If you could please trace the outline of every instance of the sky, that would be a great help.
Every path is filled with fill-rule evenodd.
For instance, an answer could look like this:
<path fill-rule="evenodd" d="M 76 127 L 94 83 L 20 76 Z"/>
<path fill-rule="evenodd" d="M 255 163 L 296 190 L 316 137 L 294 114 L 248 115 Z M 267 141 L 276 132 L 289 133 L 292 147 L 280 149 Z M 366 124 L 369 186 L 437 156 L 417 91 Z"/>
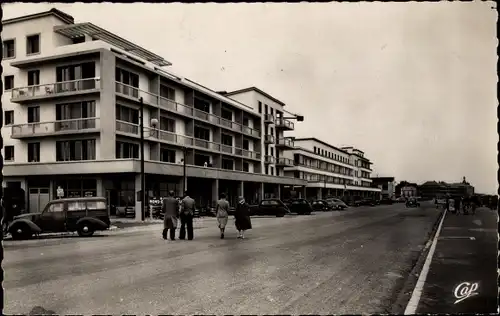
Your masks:
<path fill-rule="evenodd" d="M 73 16 L 76 22 L 91 22 L 158 54 L 173 63 L 172 71 L 218 91 L 227 91 L 256 86 L 286 103 L 286 110 L 306 116 L 304 122 L 296 123 L 295 137 L 315 137 L 336 146 L 352 145 L 365 152 L 365 156 L 373 162 L 374 176 L 394 176 L 398 182 L 404 180 L 420 183 L 430 180 L 460 182 L 464 176 L 476 188 L 476 192 L 495 194 L 498 188 L 497 133 L 496 14 L 495 2 L 476 2 L 404 3 L 363 2 L 353 3 L 242 4 L 81 4 L 32 4 L 16 3 L 3 5 L 5 19 L 47 10 L 55 7 Z"/>

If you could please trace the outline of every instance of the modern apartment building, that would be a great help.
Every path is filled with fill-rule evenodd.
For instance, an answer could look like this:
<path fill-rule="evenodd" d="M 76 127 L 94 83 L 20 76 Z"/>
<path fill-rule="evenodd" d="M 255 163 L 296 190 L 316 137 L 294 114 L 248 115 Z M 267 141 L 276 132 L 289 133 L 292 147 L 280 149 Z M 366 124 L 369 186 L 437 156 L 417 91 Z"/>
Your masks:
<path fill-rule="evenodd" d="M 396 187 L 395 178 L 393 177 L 373 177 L 372 180 L 372 184 L 373 184 L 378 187 L 381 188 L 381 196 L 384 198 L 395 198 L 396 196 Z"/>
<path fill-rule="evenodd" d="M 5 121 L 2 133 L 4 140 L 4 185 L 21 187 L 26 191 L 29 211 L 37 211 L 49 200 L 56 198 L 57 187 L 63 188 L 65 197 L 89 195 L 107 197 L 110 204 L 120 207 L 135 207 L 136 219 L 140 217 L 140 140 L 139 122 L 142 112 L 144 121 L 144 148 L 146 191 L 149 196 L 165 196 L 168 190 L 176 190 L 180 194 L 186 186 L 201 204 L 213 203 L 221 192 L 226 192 L 233 201 L 241 194 L 251 201 L 270 195 L 279 196 L 283 186 L 306 186 L 306 180 L 286 176 L 282 165 L 278 163 L 289 139 L 283 137 L 283 130 L 293 130 L 294 115 L 284 114 L 283 103 L 255 88 L 221 94 L 190 80 L 171 73 L 163 68 L 172 64 L 161 57 L 91 23 L 74 23 L 73 17 L 53 8 L 49 11 L 3 21 L 3 60 L 5 91 L 2 97 Z M 184 161 L 186 165 L 186 183 L 184 183 Z"/>
<path fill-rule="evenodd" d="M 365 157 L 363 152 L 352 147 L 346 147 L 338 148 L 320 140 L 315 138 L 295 138 L 294 143 L 295 147 L 285 152 L 284 158 L 288 166 L 284 167 L 285 175 L 309 181 L 305 192 L 306 198 L 315 197 L 319 199 L 329 196 L 334 196 L 338 197 L 347 196 L 370 197 L 380 197 L 381 188 L 376 187 L 372 187 L 371 182 L 370 175 L 372 171 L 371 166 L 372 163 Z"/>

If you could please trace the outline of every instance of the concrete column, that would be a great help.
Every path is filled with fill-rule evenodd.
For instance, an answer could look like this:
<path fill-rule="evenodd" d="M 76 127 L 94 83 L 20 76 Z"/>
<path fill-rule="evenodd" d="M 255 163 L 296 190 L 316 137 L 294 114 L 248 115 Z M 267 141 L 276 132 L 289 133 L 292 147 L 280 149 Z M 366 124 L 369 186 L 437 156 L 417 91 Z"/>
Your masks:
<path fill-rule="evenodd" d="M 139 199 L 138 200 L 140 189 L 141 191 L 141 177 L 140 173 L 139 173 L 135 175 L 135 220 L 137 221 L 141 221 L 142 219 L 142 215 L 141 217 L 142 212 L 141 203 Z"/>
<path fill-rule="evenodd" d="M 183 177 L 182 176 L 179 180 L 177 187 L 177 191 L 176 194 L 180 197 L 182 197 L 184 193 L 185 190 L 183 189 L 185 188 L 184 181 Z"/>
<path fill-rule="evenodd" d="M 277 187 L 277 198 L 280 199 L 281 199 L 281 184 L 278 184 Z"/>
<path fill-rule="evenodd" d="M 244 193 L 245 193 L 244 190 L 244 182 L 242 181 L 240 181 L 238 185 L 238 199 L 239 197 L 243 197 L 245 196 Z"/>
<path fill-rule="evenodd" d="M 301 198 L 307 199 L 307 193 L 306 186 L 303 186 L 302 189 L 302 193 L 304 194 L 301 194 Z"/>
<path fill-rule="evenodd" d="M 219 197 L 219 179 L 214 179 L 212 183 L 212 206 L 216 207 L 215 206 L 215 203 L 218 201 Z"/>
<path fill-rule="evenodd" d="M 259 186 L 259 200 L 260 200 L 264 199 L 265 195 L 264 192 L 265 194 L 264 187 L 264 183 L 260 183 Z"/>
<path fill-rule="evenodd" d="M 318 188 L 317 191 L 317 199 L 322 199 L 322 188 Z"/>
<path fill-rule="evenodd" d="M 115 64 L 116 58 L 112 52 L 108 50 L 102 50 L 100 56 L 100 84 L 97 85 L 101 88 L 99 104 L 101 105 L 98 107 L 99 125 L 101 132 L 99 139 L 100 149 L 98 153 L 97 159 L 115 159 L 115 154 L 116 138 L 115 134 L 116 130 L 116 108 L 115 85 Z"/>
<path fill-rule="evenodd" d="M 97 178 L 96 180 L 97 188 L 96 188 L 98 198 L 99 197 L 106 197 L 105 192 L 104 185 L 103 187 L 103 182 L 102 178 Z"/>

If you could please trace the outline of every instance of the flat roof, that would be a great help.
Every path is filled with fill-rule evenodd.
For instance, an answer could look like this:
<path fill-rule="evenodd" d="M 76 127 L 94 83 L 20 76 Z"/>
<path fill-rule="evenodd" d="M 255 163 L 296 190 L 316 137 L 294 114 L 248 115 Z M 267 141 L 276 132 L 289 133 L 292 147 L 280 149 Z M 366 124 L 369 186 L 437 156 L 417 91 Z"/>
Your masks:
<path fill-rule="evenodd" d="M 26 15 L 14 18 L 3 20 L 2 23 L 3 25 L 15 23 L 28 20 L 39 18 L 52 15 L 56 17 L 62 21 L 68 24 L 73 24 L 74 22 L 74 18 L 70 15 L 59 10 L 54 8 L 50 10 L 46 11 L 28 15 Z"/>
<path fill-rule="evenodd" d="M 255 91 L 261 94 L 275 102 L 283 106 L 285 106 L 285 103 L 277 99 L 269 94 L 258 88 L 254 86 L 250 87 L 233 91 L 229 92 L 224 92 L 224 95 L 228 96 L 238 94 L 247 92 L 251 91 Z"/>
<path fill-rule="evenodd" d="M 110 32 L 89 22 L 59 26 L 54 26 L 54 32 L 70 38 L 78 38 L 86 35 L 94 39 L 101 40 L 119 48 L 129 53 L 145 60 L 158 66 L 169 66 L 173 64 L 164 59 L 160 56 L 149 51 L 133 43 Z"/>
<path fill-rule="evenodd" d="M 342 152 L 349 155 L 350 153 L 340 148 L 334 146 L 325 142 L 314 137 L 311 137 L 307 138 L 295 138 L 295 141 L 315 141 L 324 145 L 330 147 L 334 149 Z"/>

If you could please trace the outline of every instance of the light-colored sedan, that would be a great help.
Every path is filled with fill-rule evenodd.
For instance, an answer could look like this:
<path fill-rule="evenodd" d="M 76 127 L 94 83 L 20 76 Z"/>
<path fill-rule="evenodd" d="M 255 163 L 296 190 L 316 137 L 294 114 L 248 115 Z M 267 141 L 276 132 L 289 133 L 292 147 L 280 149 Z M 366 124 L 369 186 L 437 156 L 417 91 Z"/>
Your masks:
<path fill-rule="evenodd" d="M 332 209 L 340 210 L 344 210 L 348 208 L 348 207 L 342 200 L 334 198 L 328 198 L 330 199 L 326 199 L 326 201 Z"/>

